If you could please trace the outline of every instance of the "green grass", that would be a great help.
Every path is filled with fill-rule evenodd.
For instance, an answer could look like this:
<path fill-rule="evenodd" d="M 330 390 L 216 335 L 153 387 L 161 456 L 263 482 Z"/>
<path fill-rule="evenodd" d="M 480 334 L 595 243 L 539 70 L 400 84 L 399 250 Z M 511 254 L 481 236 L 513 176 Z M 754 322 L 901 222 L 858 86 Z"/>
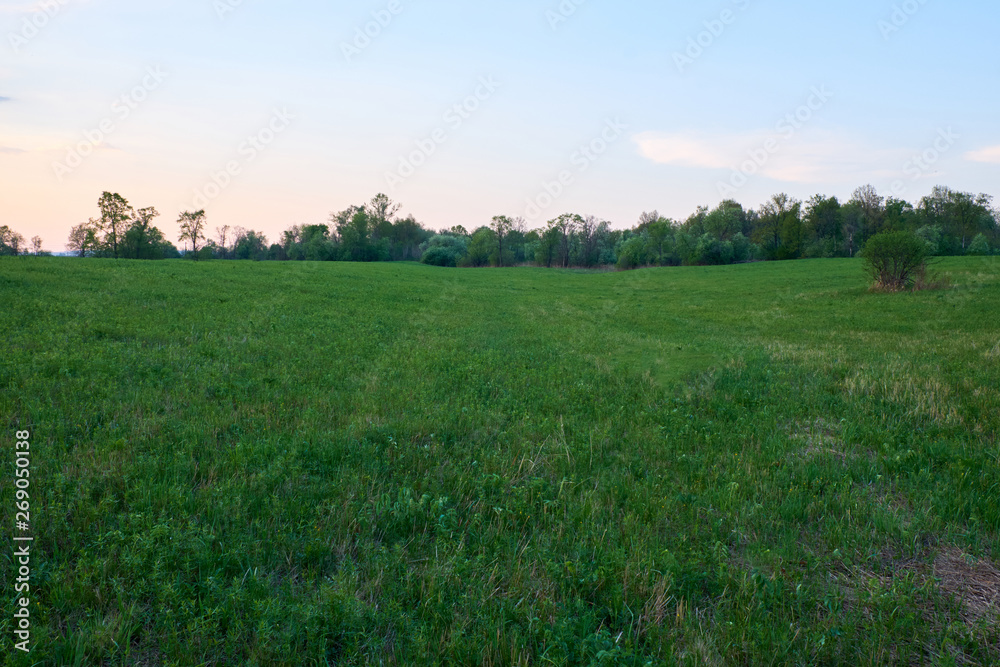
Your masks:
<path fill-rule="evenodd" d="M 9 547 L 0 556 L 5 589 L 0 627 L 6 665 L 501 665 L 998 664 L 1000 651 L 997 617 L 983 607 L 1000 585 L 993 564 L 1000 560 L 1000 260 L 949 259 L 939 267 L 954 280 L 949 290 L 891 295 L 868 293 L 859 261 L 827 260 L 596 274 L 529 269 L 453 270 L 406 264 L 159 262 L 5 258 L 0 259 L 0 420 L 5 456 L 12 457 L 15 429 L 32 429 L 33 653 L 12 653 L 13 565 Z M 5 463 L 2 501 L 12 524 L 12 463 Z"/>

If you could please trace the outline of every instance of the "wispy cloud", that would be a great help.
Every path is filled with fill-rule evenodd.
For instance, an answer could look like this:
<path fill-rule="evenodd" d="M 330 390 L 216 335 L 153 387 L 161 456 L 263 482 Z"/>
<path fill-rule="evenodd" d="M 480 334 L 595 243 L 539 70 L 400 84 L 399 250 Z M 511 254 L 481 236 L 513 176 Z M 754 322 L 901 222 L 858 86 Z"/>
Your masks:
<path fill-rule="evenodd" d="M 640 154 L 655 163 L 718 169 L 730 167 L 733 163 L 728 152 L 711 139 L 693 134 L 672 134 L 653 132 L 646 132 L 636 135 L 633 139 L 639 147 Z"/>
<path fill-rule="evenodd" d="M 0 6 L 0 15 L 6 14 L 9 15 L 19 15 L 33 13 L 43 9 L 38 2 L 30 2 L 28 3 L 5 3 Z"/>
<path fill-rule="evenodd" d="M 965 159 L 975 162 L 985 163 L 1000 164 L 1000 146 L 994 146 L 972 151 L 965 154 Z"/>
<path fill-rule="evenodd" d="M 40 12 L 49 13 L 53 13 L 53 5 L 66 6 L 84 4 L 91 0 L 56 0 L 47 4 L 39 1 L 29 2 L 6 2 L 0 5 L 0 15 L 22 15 L 38 13 Z"/>
<path fill-rule="evenodd" d="M 40 133 L 22 132 L 15 137 L 10 135 L 0 137 L 0 142 L 8 141 L 12 144 L 0 143 L 0 153 L 13 154 L 30 154 L 43 157 L 47 159 L 58 159 L 66 156 L 67 146 L 71 146 L 80 139 L 78 135 L 67 133 L 44 132 Z M 128 152 L 119 146 L 105 140 L 93 145 L 93 151 Z"/>
<path fill-rule="evenodd" d="M 12 98 L 4 96 L 0 96 L 0 103 L 12 101 Z"/>
<path fill-rule="evenodd" d="M 772 157 L 759 166 L 759 174 L 777 181 L 795 183 L 812 183 L 854 181 L 860 178 L 876 178 L 897 175 L 907 153 L 905 149 L 876 149 L 841 133 L 825 131 L 805 132 L 790 139 L 778 133 L 757 131 L 735 134 L 705 134 L 644 132 L 633 137 L 641 155 L 656 163 L 710 169 L 738 171 L 743 164 L 754 159 L 754 153 L 772 141 L 777 146 Z"/>

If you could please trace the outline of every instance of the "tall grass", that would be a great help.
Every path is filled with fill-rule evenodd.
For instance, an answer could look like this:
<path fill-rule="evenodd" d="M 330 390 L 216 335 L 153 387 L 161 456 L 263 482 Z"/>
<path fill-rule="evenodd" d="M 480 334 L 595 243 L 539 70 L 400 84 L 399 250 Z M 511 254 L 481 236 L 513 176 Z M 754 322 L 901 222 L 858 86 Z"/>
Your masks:
<path fill-rule="evenodd" d="M 410 265 L 149 262 L 16 258 L 0 260 L 0 420 L 11 444 L 17 427 L 34 433 L 33 653 L 4 652 L 4 664 L 324 665 L 943 664 L 995 664 L 1000 658 L 996 615 L 953 573 L 965 561 L 989 585 L 990 563 L 1000 561 L 1000 423 L 1000 264 L 994 259 L 946 260 L 953 288 L 893 295 L 869 293 L 859 261 L 837 260 L 595 274 L 524 269 L 460 271 Z M 0 637 L 12 637 L 10 592 L 0 611 Z M 8 548 L 0 559 L 5 583 L 14 571 Z M 2 502 L 12 507 L 11 484 L 3 484 Z"/>

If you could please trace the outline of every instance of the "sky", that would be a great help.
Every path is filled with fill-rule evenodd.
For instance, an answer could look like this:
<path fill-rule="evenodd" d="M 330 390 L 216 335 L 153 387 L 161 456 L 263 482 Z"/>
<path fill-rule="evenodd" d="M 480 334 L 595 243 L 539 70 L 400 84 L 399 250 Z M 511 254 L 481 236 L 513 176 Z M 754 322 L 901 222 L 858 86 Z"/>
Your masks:
<path fill-rule="evenodd" d="M 785 0 L 652 1 L 564 0 L 393 0 L 279 3 L 262 0 L 0 0 L 0 222 L 29 238 L 39 234 L 47 250 L 62 251 L 71 227 L 97 215 L 101 192 L 120 192 L 135 208 L 154 206 L 162 214 L 154 223 L 176 242 L 180 211 L 206 209 L 209 230 L 227 224 L 262 231 L 273 240 L 292 224 L 324 224 L 331 214 L 384 192 L 430 229 L 487 224 L 494 215 L 523 216 L 531 228 L 566 212 L 598 216 L 620 229 L 634 225 L 644 210 L 683 220 L 697 208 L 732 198 L 754 209 L 779 191 L 805 201 L 816 193 L 848 199 L 857 186 L 872 183 L 884 194 L 916 202 L 937 184 L 1000 196 L 1000 39 L 1000 4 L 967 0 L 848 0 L 820 3 Z"/>

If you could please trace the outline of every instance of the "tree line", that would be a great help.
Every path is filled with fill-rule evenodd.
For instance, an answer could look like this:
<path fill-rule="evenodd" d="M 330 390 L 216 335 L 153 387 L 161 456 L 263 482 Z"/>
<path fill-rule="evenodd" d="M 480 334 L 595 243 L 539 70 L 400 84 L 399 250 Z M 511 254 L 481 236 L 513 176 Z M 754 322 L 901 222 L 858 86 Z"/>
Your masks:
<path fill-rule="evenodd" d="M 80 256 L 149 259 L 175 258 L 298 261 L 418 261 L 439 266 L 470 267 L 532 265 L 569 268 L 717 265 L 752 261 L 855 256 L 870 237 L 882 232 L 907 231 L 917 234 L 932 255 L 989 254 L 1000 247 L 1000 215 L 989 195 L 968 193 L 938 186 L 916 204 L 879 194 L 872 185 L 857 188 L 847 202 L 819 194 L 803 202 L 782 193 L 773 196 L 757 209 L 744 208 L 739 202 L 727 199 L 714 208 L 700 207 L 682 222 L 651 212 L 642 214 L 634 228 L 616 231 L 607 220 L 571 213 L 560 215 L 539 228 L 528 229 L 524 219 L 501 215 L 471 230 L 461 226 L 434 231 L 409 216 L 399 217 L 400 206 L 384 194 L 331 215 L 328 224 L 293 225 L 272 242 L 261 231 L 223 225 L 209 235 L 205 210 L 183 212 L 178 216 L 180 250 L 153 223 L 159 214 L 153 207 L 135 209 L 120 194 L 104 192 L 98 202 L 99 216 L 72 228 L 67 247 Z M 0 226 L 0 254 L 22 254 L 28 247 L 22 236 Z M 41 239 L 32 239 L 36 252 L 40 251 Z"/>
<path fill-rule="evenodd" d="M 21 234 L 16 232 L 6 225 L 0 226 L 0 256 L 5 255 L 12 255 L 31 254 L 40 255 L 45 254 L 42 250 L 42 239 L 37 235 L 32 238 L 29 244 Z"/>

